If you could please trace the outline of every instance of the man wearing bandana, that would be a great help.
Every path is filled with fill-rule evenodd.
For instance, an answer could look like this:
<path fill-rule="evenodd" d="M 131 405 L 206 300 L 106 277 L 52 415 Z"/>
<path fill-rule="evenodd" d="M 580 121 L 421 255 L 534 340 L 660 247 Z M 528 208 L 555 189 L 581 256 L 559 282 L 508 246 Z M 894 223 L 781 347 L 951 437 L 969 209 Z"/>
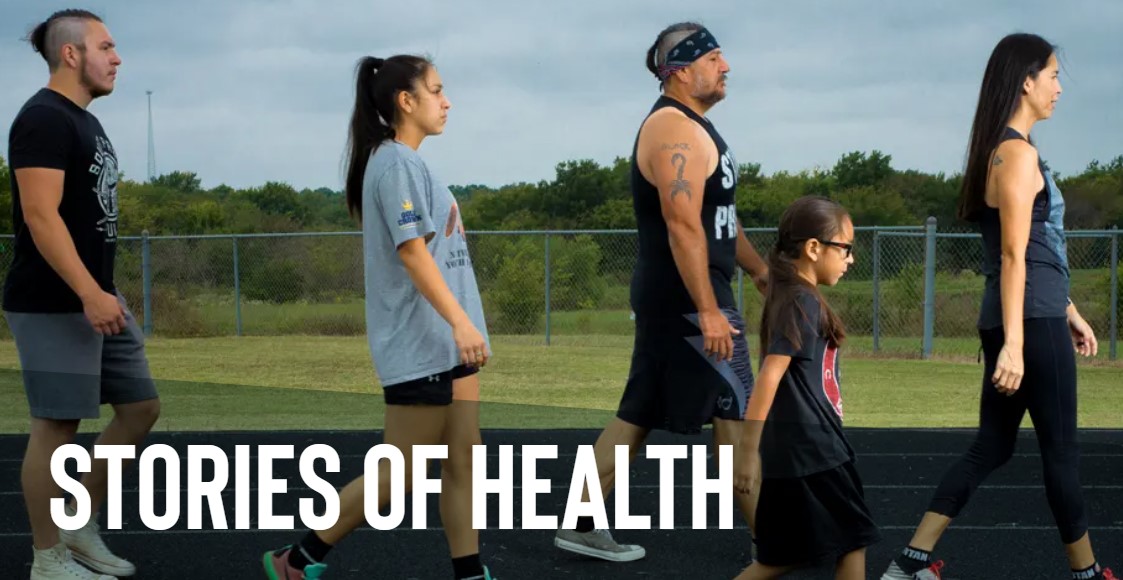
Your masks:
<path fill-rule="evenodd" d="M 603 498 L 613 489 L 616 469 L 628 469 L 629 465 L 615 465 L 615 446 L 628 445 L 630 461 L 653 429 L 685 434 L 700 433 L 706 424 L 712 424 L 715 445 L 737 446 L 754 380 L 742 321 L 731 284 L 737 265 L 746 271 L 762 293 L 767 285 L 767 267 L 744 233 L 736 214 L 735 194 L 738 172 L 734 155 L 705 114 L 725 97 L 729 66 L 714 35 L 698 23 L 679 23 L 661 32 L 647 54 L 647 66 L 659 81 L 662 92 L 639 130 L 632 158 L 632 194 L 639 235 L 639 252 L 631 287 L 631 303 L 637 325 L 631 368 L 617 414 L 596 441 L 595 450 Z M 580 517 L 575 528 L 558 530 L 554 545 L 571 552 L 618 562 L 640 559 L 646 554 L 642 546 L 617 544 L 607 529 L 596 529 L 591 517 Z M 745 518 L 752 525 L 749 498 L 736 494 Z"/>

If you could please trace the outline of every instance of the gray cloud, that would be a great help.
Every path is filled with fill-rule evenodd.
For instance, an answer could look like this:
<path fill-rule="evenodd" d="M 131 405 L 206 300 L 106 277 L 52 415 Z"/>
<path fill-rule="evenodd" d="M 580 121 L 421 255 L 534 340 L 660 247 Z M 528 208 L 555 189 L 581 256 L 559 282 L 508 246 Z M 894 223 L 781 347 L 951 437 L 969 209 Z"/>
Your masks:
<path fill-rule="evenodd" d="M 412 2 L 219 1 L 124 3 L 95 0 L 89 6 L 104 15 L 125 59 L 115 93 L 91 106 L 111 134 L 127 174 L 140 179 L 146 164 L 145 89 L 153 89 L 158 171 L 198 171 L 205 185 L 250 186 L 277 179 L 301 187 L 341 187 L 341 163 L 353 93 L 353 66 L 365 54 L 426 53 L 435 57 L 453 105 L 446 134 L 426 142 L 422 151 L 447 182 L 498 185 L 551 178 L 558 161 L 588 157 L 604 163 L 630 154 L 635 132 L 657 94 L 657 83 L 643 65 L 644 54 L 659 30 L 675 20 L 700 20 L 716 33 L 732 65 L 729 98 L 710 112 L 740 162 L 760 162 L 765 172 L 829 167 L 846 151 L 879 149 L 893 156 L 895 167 L 952 173 L 959 170 L 983 68 L 992 46 L 1002 35 L 1019 30 L 1036 31 L 1062 46 L 1065 90 L 1053 119 L 1034 130 L 1044 157 L 1061 173 L 1079 172 L 1089 161 L 1123 155 L 1123 86 L 1118 63 L 1123 62 L 1123 3 L 1107 0 L 1068 2 L 893 2 L 870 0 L 743 3 L 727 2 L 536 2 L 501 0 L 483 3 Z M 33 23 L 65 3 L 1 0 L 0 65 L 7 81 L 0 86 L 0 118 L 11 120 L 27 97 L 47 80 L 45 66 L 19 39 Z"/>

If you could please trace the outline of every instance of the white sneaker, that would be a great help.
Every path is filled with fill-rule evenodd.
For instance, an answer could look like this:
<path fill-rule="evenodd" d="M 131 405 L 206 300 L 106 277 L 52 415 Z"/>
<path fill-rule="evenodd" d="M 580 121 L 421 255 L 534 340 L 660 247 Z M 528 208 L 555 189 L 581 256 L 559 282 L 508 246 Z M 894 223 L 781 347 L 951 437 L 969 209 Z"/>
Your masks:
<path fill-rule="evenodd" d="M 60 538 L 72 553 L 75 560 L 98 572 L 114 576 L 133 576 L 136 572 L 136 567 L 131 563 L 113 554 L 100 537 L 96 514 L 92 514 L 89 522 L 82 528 L 73 531 L 59 530 Z M 73 516 L 75 512 L 67 505 L 67 514 Z"/>
<path fill-rule="evenodd" d="M 896 562 L 891 562 L 885 573 L 881 576 L 881 580 L 942 580 L 941 571 L 944 566 L 944 561 L 938 561 L 925 568 L 918 571 L 914 574 L 907 574 L 900 568 Z"/>
<path fill-rule="evenodd" d="M 73 559 L 71 554 L 64 544 L 60 543 L 54 547 L 42 550 L 34 549 L 34 561 L 31 569 L 30 580 L 116 580 L 113 576 L 102 575 L 92 571 L 80 565 Z"/>
<path fill-rule="evenodd" d="M 904 572 L 895 561 L 891 562 L 884 574 L 880 578 L 880 580 L 913 580 L 913 575 Z"/>
<path fill-rule="evenodd" d="M 555 547 L 575 553 L 617 562 L 626 562 L 640 559 L 645 556 L 645 550 L 639 545 L 621 545 L 616 542 L 609 531 L 599 529 L 584 533 L 580 533 L 575 530 L 559 529 L 555 538 Z"/>

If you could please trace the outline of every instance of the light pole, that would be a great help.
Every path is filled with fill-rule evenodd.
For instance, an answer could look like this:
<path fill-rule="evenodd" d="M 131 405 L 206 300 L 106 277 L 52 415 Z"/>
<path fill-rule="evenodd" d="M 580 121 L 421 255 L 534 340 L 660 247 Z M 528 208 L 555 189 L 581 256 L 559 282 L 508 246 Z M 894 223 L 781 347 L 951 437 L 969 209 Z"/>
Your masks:
<path fill-rule="evenodd" d="M 148 99 L 148 157 L 147 161 L 148 179 L 149 183 L 155 180 L 156 174 L 155 149 L 152 116 L 151 98 L 154 91 L 148 89 L 146 92 Z"/>

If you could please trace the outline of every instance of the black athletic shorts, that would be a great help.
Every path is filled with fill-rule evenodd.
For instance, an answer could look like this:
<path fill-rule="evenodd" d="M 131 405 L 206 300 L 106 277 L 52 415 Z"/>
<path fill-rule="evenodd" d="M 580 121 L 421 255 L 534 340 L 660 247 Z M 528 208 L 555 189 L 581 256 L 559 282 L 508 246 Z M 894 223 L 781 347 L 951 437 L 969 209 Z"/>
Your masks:
<path fill-rule="evenodd" d="M 714 419 L 743 420 L 754 383 L 743 319 L 734 309 L 722 309 L 729 321 L 741 334 L 733 337 L 734 349 L 732 360 L 716 361 L 714 357 L 706 357 L 697 313 L 675 318 L 653 318 L 637 316 L 635 341 L 630 373 L 617 414 L 619 419 L 641 427 L 686 434 L 697 433 Z"/>
<path fill-rule="evenodd" d="M 383 387 L 385 403 L 389 405 L 451 405 L 453 398 L 453 381 L 476 374 L 480 368 L 474 366 L 460 365 L 450 370 L 434 375 L 392 385 L 388 385 Z"/>
<path fill-rule="evenodd" d="M 756 560 L 767 566 L 808 566 L 817 567 L 833 564 L 842 556 L 855 550 L 866 548 L 880 541 L 881 536 L 865 501 L 863 485 L 854 464 L 849 461 L 835 468 L 798 478 L 766 478 L 762 480 L 756 516 Z"/>

